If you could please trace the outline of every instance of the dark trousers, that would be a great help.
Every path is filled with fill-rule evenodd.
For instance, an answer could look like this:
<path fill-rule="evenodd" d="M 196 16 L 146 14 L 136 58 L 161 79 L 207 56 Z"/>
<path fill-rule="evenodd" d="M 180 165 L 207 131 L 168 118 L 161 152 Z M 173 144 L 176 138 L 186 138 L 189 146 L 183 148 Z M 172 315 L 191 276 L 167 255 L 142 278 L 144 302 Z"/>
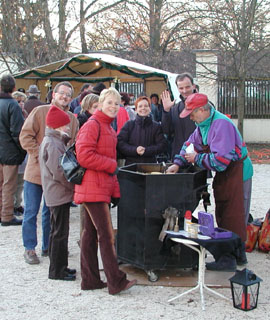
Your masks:
<path fill-rule="evenodd" d="M 98 265 L 98 259 L 97 255 L 98 249 L 98 243 L 100 247 L 100 251 L 107 282 L 108 290 L 110 294 L 115 294 L 124 289 L 128 282 L 126 278 L 126 274 L 119 270 L 114 243 L 114 237 L 110 213 L 109 208 L 107 203 L 100 202 L 96 203 L 83 203 L 85 208 L 84 227 L 81 240 L 81 275 L 82 279 L 81 286 L 82 290 L 91 290 L 105 287 L 104 284 L 101 280 Z"/>
<path fill-rule="evenodd" d="M 62 205 L 54 207 L 50 207 L 51 216 L 50 220 L 51 224 L 51 227 L 49 241 L 49 256 L 50 260 L 49 273 L 49 278 L 63 278 L 65 275 L 65 270 L 68 266 L 68 246 L 69 226 L 70 206 L 70 202 Z"/>

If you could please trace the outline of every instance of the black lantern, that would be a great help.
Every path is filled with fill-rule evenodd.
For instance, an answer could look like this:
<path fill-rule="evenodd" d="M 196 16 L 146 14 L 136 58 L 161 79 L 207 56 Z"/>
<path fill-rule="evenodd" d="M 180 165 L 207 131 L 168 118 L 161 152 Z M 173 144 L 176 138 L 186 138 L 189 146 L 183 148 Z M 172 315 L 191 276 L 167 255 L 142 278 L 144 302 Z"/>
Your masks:
<path fill-rule="evenodd" d="M 251 271 L 245 268 L 241 271 L 237 270 L 234 276 L 229 279 L 231 283 L 231 287 L 233 302 L 234 307 L 241 310 L 246 311 L 254 310 L 257 306 L 259 291 L 259 287 L 262 280 Z"/>

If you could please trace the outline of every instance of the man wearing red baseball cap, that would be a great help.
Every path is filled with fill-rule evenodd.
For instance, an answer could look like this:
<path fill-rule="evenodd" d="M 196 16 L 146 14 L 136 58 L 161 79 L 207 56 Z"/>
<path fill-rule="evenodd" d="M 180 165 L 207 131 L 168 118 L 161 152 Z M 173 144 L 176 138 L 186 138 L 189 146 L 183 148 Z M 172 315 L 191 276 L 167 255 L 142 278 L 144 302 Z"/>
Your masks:
<path fill-rule="evenodd" d="M 208 104 L 208 99 L 206 95 L 201 93 L 195 93 L 197 94 L 193 94 L 188 97 L 185 102 L 185 107 L 181 113 L 180 114 L 180 118 L 184 118 L 191 114 L 193 111 Z"/>
<path fill-rule="evenodd" d="M 211 270 L 226 271 L 234 271 L 236 268 L 236 263 L 242 265 L 247 263 L 245 252 L 246 228 L 249 212 L 251 193 L 251 178 L 253 174 L 253 169 L 251 161 L 247 155 L 248 151 L 238 130 L 232 121 L 225 115 L 216 110 L 208 101 L 207 96 L 201 93 L 195 93 L 187 97 L 185 104 L 185 109 L 181 112 L 180 117 L 183 118 L 189 116 L 196 123 L 197 127 L 184 144 L 179 155 L 175 156 L 174 164 L 168 168 L 167 172 L 172 173 L 178 172 L 179 168 L 192 163 L 202 168 L 216 172 L 213 182 L 213 186 L 216 208 L 215 207 L 216 220 L 219 227 L 232 231 L 239 235 L 242 241 L 242 244 L 239 256 L 236 257 L 230 254 L 222 256 L 219 260 L 206 264 L 207 269 Z M 186 150 L 192 143 L 195 151 L 189 154 Z"/>

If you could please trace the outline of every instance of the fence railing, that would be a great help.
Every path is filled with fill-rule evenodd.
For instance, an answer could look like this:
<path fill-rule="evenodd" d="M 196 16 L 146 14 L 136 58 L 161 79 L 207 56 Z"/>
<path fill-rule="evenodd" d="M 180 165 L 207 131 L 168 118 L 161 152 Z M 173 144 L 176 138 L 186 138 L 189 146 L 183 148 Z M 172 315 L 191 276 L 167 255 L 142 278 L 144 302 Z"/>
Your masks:
<path fill-rule="evenodd" d="M 119 92 L 124 92 L 128 93 L 131 97 L 131 99 L 130 104 L 132 105 L 140 94 L 144 92 L 144 83 L 140 82 L 121 82 L 119 85 Z"/>
<path fill-rule="evenodd" d="M 270 79 L 250 79 L 245 82 L 245 118 L 270 118 Z M 238 79 L 233 79 L 228 78 L 224 79 L 218 79 L 218 109 L 223 113 L 227 114 L 231 114 L 232 118 L 237 118 L 237 100 L 238 92 L 237 85 Z"/>

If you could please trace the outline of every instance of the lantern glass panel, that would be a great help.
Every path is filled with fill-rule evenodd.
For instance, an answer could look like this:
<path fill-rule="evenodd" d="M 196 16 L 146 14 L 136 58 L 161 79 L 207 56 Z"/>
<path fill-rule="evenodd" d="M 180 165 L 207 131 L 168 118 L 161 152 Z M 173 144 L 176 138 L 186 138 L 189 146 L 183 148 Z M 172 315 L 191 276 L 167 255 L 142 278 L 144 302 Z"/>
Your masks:
<path fill-rule="evenodd" d="M 233 301 L 234 307 L 242 310 L 247 311 L 251 310 L 257 307 L 258 296 L 259 292 L 259 283 L 253 284 L 249 286 L 242 285 L 235 283 L 231 282 L 232 287 L 232 291 Z"/>

